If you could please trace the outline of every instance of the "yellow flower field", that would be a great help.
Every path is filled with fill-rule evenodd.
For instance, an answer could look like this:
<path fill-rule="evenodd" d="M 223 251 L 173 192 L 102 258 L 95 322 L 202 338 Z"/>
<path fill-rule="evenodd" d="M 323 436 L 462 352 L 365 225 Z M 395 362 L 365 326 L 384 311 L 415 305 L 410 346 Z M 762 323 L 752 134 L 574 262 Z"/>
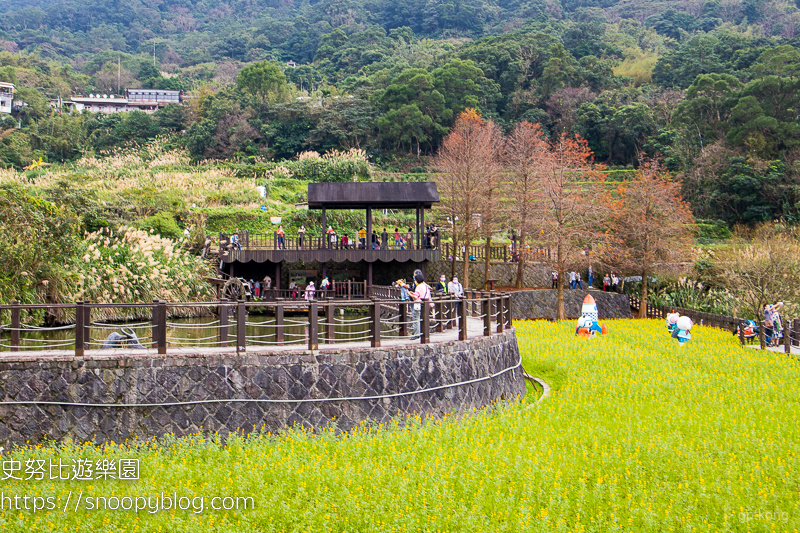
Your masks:
<path fill-rule="evenodd" d="M 231 439 L 226 447 L 199 437 L 138 446 L 39 448 L 3 455 L 3 460 L 92 458 L 137 458 L 141 460 L 139 482 L 0 481 L 2 495 L 53 496 L 54 510 L 1 512 L 0 532 L 61 531 L 113 532 L 147 531 L 384 532 L 417 531 L 487 532 L 502 531 L 684 532 L 705 531 L 797 531 L 800 526 L 800 391 L 800 361 L 776 353 L 740 348 L 731 333 L 709 328 L 695 327 L 691 344 L 681 347 L 668 335 L 661 321 L 611 320 L 606 338 L 576 339 L 572 323 L 516 322 L 525 369 L 552 384 L 551 396 L 536 406 L 534 392 L 522 401 L 436 422 L 411 419 L 401 427 L 364 428 L 339 438 L 329 433 L 315 436 L 298 431 Z M 118 497 L 122 502 L 162 494 L 190 498 L 189 510 L 138 511 L 73 509 L 77 498 Z M 256 509 L 229 511 L 209 509 L 212 497 L 251 498 Z"/>

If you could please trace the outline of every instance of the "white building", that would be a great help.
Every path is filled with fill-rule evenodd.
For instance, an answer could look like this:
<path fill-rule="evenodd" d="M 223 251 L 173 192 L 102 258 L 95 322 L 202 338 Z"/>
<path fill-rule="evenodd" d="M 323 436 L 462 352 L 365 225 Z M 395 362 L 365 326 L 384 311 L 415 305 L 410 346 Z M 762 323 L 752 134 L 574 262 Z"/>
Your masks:
<path fill-rule="evenodd" d="M 91 94 L 87 96 L 73 96 L 70 101 L 63 103 L 78 112 L 85 110 L 95 113 L 106 113 L 127 112 L 139 110 L 149 113 L 153 113 L 157 110 L 173 103 L 178 104 L 183 100 L 183 91 L 155 89 L 127 89 L 125 95 L 111 95 Z"/>
<path fill-rule="evenodd" d="M 12 83 L 0 82 L 0 113 L 10 114 L 12 109 L 13 100 L 15 91 L 15 87 Z"/>

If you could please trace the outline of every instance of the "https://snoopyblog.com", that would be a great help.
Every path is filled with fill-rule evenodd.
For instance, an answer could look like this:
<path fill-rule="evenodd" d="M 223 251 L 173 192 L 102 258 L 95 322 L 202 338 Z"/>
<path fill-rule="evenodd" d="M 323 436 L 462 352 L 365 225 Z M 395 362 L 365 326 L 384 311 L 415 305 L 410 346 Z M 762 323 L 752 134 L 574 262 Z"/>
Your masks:
<path fill-rule="evenodd" d="M 175 492 L 163 492 L 152 495 L 120 496 L 87 495 L 82 491 L 68 491 L 65 497 L 16 493 L 0 492 L 0 511 L 31 512 L 55 512 L 70 513 L 100 511 L 122 511 L 155 514 L 164 511 L 183 511 L 198 514 L 210 511 L 247 511 L 255 509 L 255 499 L 251 496 L 223 496 L 181 495 Z"/>
<path fill-rule="evenodd" d="M 53 512 L 70 513 L 100 511 L 114 511 L 155 514 L 164 511 L 180 511 L 198 514 L 211 511 L 251 511 L 255 509 L 254 496 L 181 494 L 176 491 L 164 491 L 143 495 L 120 495 L 116 494 L 104 495 L 78 489 L 55 495 L 42 494 L 38 489 L 28 492 L 24 489 L 19 491 L 10 490 L 0 486 L 0 512 L 8 511 L 37 513 L 42 512 Z M 31 459 L 23 460 L 7 457 L 0 461 L 0 482 L 38 483 L 46 480 L 66 482 L 106 481 L 135 482 L 139 480 L 139 460 L 126 458 L 93 460 L 81 458 L 75 459 Z"/>

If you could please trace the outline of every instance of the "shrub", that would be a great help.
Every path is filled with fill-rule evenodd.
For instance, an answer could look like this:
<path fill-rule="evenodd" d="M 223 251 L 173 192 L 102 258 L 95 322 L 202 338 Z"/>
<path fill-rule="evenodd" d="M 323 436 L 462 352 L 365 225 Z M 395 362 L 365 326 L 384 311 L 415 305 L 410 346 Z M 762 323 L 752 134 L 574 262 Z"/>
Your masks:
<path fill-rule="evenodd" d="M 182 235 L 182 231 L 175 220 L 171 213 L 161 212 L 144 219 L 139 225 L 140 228 L 151 232 L 163 237 L 178 240 Z"/>

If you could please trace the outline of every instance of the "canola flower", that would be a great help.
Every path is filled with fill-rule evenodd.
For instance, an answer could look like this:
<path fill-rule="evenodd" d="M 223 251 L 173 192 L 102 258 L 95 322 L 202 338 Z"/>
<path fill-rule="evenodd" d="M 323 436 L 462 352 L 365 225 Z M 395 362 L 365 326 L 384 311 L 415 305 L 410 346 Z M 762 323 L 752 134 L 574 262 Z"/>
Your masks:
<path fill-rule="evenodd" d="M 140 458 L 139 482 L 0 482 L 1 490 L 66 496 L 68 491 L 84 490 L 84 495 L 142 495 L 175 490 L 189 494 L 254 496 L 257 509 L 244 512 L 164 512 L 160 513 L 84 512 L 0 513 L 0 531 L 162 531 L 367 532 L 450 531 L 455 532 L 534 531 L 593 532 L 796 531 L 800 528 L 799 437 L 797 424 L 799 361 L 778 353 L 741 348 L 729 332 L 697 326 L 692 341 L 681 349 L 657 320 L 609 320 L 609 336 L 593 339 L 575 338 L 572 323 L 515 322 L 526 371 L 545 379 L 552 387 L 551 397 L 536 406 L 534 391 L 526 399 L 436 421 L 412 416 L 388 426 L 363 425 L 344 435 L 297 430 L 230 438 L 224 446 L 213 436 L 171 437 L 140 444 L 38 446 L 12 452 L 14 458 Z"/>

